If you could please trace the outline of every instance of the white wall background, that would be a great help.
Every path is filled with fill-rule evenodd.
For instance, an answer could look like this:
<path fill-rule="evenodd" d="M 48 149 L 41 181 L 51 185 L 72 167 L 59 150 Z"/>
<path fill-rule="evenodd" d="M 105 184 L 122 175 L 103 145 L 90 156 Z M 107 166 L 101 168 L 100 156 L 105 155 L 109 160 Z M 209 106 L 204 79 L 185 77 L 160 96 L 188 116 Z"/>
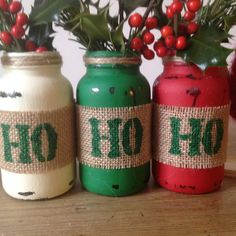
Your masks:
<path fill-rule="evenodd" d="M 69 39 L 73 39 L 73 35 L 59 28 L 54 29 L 57 31 L 54 42 L 54 47 L 59 51 L 62 56 L 63 60 L 62 72 L 71 82 L 73 86 L 74 90 L 75 90 L 77 84 L 80 78 L 84 75 L 86 68 L 84 67 L 83 58 L 84 51 L 80 49 L 79 44 Z M 161 73 L 163 68 L 162 66 L 161 59 L 156 57 L 153 61 L 146 61 L 144 58 L 141 67 L 141 72 L 145 75 L 149 82 L 151 86 L 157 76 Z M 33 0 L 22 0 L 22 2 L 26 12 L 29 12 L 33 3 Z M 236 26 L 231 32 L 236 36 Z M 169 0 L 166 0 L 165 3 L 167 5 L 173 1 Z M 232 43 L 236 49 L 236 39 Z M 108 2 L 108 0 L 100 0 L 104 2 Z M 142 9 L 139 10 L 142 11 Z"/>

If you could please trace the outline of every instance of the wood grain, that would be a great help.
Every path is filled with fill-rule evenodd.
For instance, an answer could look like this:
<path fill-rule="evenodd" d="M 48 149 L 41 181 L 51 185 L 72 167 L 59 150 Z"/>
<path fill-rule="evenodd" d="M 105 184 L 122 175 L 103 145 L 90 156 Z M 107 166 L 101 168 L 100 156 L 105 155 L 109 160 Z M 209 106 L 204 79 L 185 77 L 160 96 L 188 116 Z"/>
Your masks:
<path fill-rule="evenodd" d="M 236 120 L 235 120 L 231 118 L 230 120 L 229 127 L 229 137 L 228 148 L 228 152 L 227 161 L 225 167 L 225 175 L 227 176 L 236 178 Z"/>
<path fill-rule="evenodd" d="M 207 236 L 220 235 L 236 235 L 236 180 L 233 178 L 225 178 L 222 188 L 217 192 L 204 195 L 186 195 L 169 192 L 157 186 L 151 181 L 147 189 L 141 193 L 133 196 L 118 198 L 100 196 L 81 190 L 79 182 L 72 191 L 56 199 L 45 201 L 23 201 L 12 199 L 5 194 L 1 188 L 0 193 L 0 236 L 25 235 L 65 235 L 69 236 L 78 235 L 145 235 L 149 236 L 154 235 L 164 235 L 168 236 L 175 235 L 203 235 Z M 236 156 L 236 125 L 231 126 L 229 152 L 230 160 Z"/>

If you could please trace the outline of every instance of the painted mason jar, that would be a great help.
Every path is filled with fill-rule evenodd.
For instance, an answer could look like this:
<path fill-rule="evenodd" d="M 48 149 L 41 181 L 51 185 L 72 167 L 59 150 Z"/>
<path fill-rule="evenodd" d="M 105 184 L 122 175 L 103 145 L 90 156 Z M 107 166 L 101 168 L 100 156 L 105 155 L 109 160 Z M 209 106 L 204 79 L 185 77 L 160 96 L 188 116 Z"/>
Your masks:
<path fill-rule="evenodd" d="M 231 64 L 230 75 L 230 81 L 231 97 L 231 108 L 230 113 L 233 118 L 236 119 L 236 51 L 235 53 L 232 65 Z"/>
<path fill-rule="evenodd" d="M 153 93 L 155 110 L 154 127 L 154 150 L 153 171 L 154 179 L 163 187 L 176 192 L 196 194 L 211 192 L 219 188 L 224 176 L 224 164 L 226 160 L 226 153 L 228 130 L 229 104 L 229 85 L 227 68 L 219 67 L 210 67 L 203 72 L 200 68 L 193 64 L 187 64 L 180 58 L 174 58 L 164 60 L 164 71 L 156 81 L 153 88 Z"/>
<path fill-rule="evenodd" d="M 78 135 L 79 139 L 78 148 L 80 167 L 80 179 L 83 187 L 89 191 L 103 195 L 116 196 L 121 196 L 135 193 L 143 189 L 146 185 L 149 179 L 150 173 L 150 152 L 151 118 L 150 87 L 146 79 L 139 73 L 140 58 L 136 57 L 123 57 L 121 53 L 104 51 L 88 52 L 84 59 L 87 67 L 87 71 L 84 77 L 80 81 L 77 88 L 77 119 Z"/>
<path fill-rule="evenodd" d="M 59 54 L 55 52 L 47 52 L 43 53 L 12 53 L 4 54 L 2 58 L 3 72 L 3 76 L 0 80 L 0 162 L 2 182 L 3 187 L 7 194 L 15 198 L 27 200 L 44 199 L 52 198 L 62 194 L 69 190 L 73 185 L 75 181 L 75 130 L 74 126 L 75 120 L 73 95 L 71 85 L 62 75 L 60 70 L 61 64 L 61 58 Z"/>

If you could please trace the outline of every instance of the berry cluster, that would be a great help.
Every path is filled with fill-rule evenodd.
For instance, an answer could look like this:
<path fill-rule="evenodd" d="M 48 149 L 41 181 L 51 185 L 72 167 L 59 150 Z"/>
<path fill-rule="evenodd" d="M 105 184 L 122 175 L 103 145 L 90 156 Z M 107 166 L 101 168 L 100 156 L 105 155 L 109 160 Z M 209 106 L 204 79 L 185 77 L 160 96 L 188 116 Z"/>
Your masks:
<path fill-rule="evenodd" d="M 20 47 L 21 51 L 33 51 L 40 52 L 47 51 L 47 47 L 41 46 L 37 47 L 36 43 L 29 39 L 28 38 L 26 32 L 29 23 L 29 19 L 28 15 L 23 12 L 22 2 L 16 0 L 12 1 L 13 0 L 0 0 L 0 14 L 2 15 L 1 19 L 2 23 L 2 30 L 0 33 L 0 38 L 2 45 L 3 49 L 6 49 L 10 47 L 14 48 L 18 47 L 18 51 Z"/>
<path fill-rule="evenodd" d="M 194 20 L 196 17 L 197 12 L 201 9 L 202 5 L 202 0 L 173 0 L 172 4 L 166 8 L 166 17 L 170 20 L 169 24 L 162 27 L 161 30 L 161 34 L 162 38 L 154 46 L 158 56 L 161 57 L 171 54 L 177 50 L 182 50 L 186 49 L 187 45 L 187 38 L 192 35 L 196 33 L 199 27 L 199 25 Z"/>
<path fill-rule="evenodd" d="M 168 55 L 175 55 L 177 50 L 182 50 L 186 49 L 187 45 L 187 38 L 192 35 L 196 33 L 199 27 L 198 23 L 193 20 L 196 18 L 197 13 L 202 7 L 202 0 L 174 0 L 170 6 L 167 6 L 165 14 L 169 21 L 168 25 L 164 25 L 160 30 L 161 34 L 161 38 L 154 43 L 153 50 L 148 48 L 148 45 L 152 44 L 155 40 L 154 34 L 149 31 L 157 28 L 158 24 L 158 19 L 155 17 L 148 17 L 145 22 L 145 27 L 143 31 L 141 36 L 137 35 L 132 38 L 130 45 L 131 49 L 142 54 L 145 58 L 149 60 L 153 59 L 155 55 L 154 50 L 159 57 L 164 57 Z M 129 17 L 129 24 L 131 28 L 140 29 L 143 25 L 143 19 L 141 15 L 137 13 L 135 13 Z"/>
<path fill-rule="evenodd" d="M 139 52 L 148 60 L 149 60 L 153 59 L 155 55 L 153 51 L 154 50 L 149 49 L 148 45 L 152 44 L 154 42 L 155 38 L 153 33 L 151 33 L 151 30 L 157 28 L 158 24 L 158 21 L 156 17 L 148 17 L 145 22 L 145 28 L 143 31 L 141 36 L 136 36 L 131 39 L 130 46 L 134 51 Z M 129 17 L 129 24 L 132 30 L 134 28 L 138 29 L 142 26 L 143 22 L 143 18 L 139 13 L 135 13 Z"/>

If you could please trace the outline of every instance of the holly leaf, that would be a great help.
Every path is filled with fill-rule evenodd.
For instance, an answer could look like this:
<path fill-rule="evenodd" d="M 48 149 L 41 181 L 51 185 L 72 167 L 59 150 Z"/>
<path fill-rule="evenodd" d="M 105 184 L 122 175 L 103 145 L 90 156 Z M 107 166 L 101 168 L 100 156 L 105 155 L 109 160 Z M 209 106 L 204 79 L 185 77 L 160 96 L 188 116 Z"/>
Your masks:
<path fill-rule="evenodd" d="M 117 28 L 116 30 L 111 32 L 111 40 L 117 50 L 120 51 L 124 52 L 125 50 L 125 43 L 123 33 L 123 26 L 125 21 L 123 21 Z"/>
<path fill-rule="evenodd" d="M 87 36 L 90 40 L 91 42 L 94 41 L 100 40 L 105 41 L 109 41 L 110 39 L 110 32 L 107 21 L 108 10 L 108 6 L 107 8 L 100 12 L 96 15 L 86 14 L 81 14 L 79 18 L 80 18 L 80 28 Z"/>
<path fill-rule="evenodd" d="M 191 62 L 196 64 L 204 70 L 210 66 L 227 66 L 226 60 L 228 56 L 232 51 L 232 50 L 225 48 L 221 45 L 224 40 L 228 38 L 229 35 L 223 31 L 213 25 L 203 25 L 195 35 L 190 38 L 188 47 L 185 50 L 177 52 L 177 56 L 181 57 L 188 62 Z"/>
<path fill-rule="evenodd" d="M 123 4 L 125 13 L 128 15 L 132 12 L 138 7 L 147 7 L 149 3 L 149 0 L 123 0 Z"/>
<path fill-rule="evenodd" d="M 45 24 L 53 21 L 55 14 L 56 16 L 59 12 L 68 7 L 78 5 L 79 0 L 35 0 L 34 8 L 33 6 L 29 19 L 30 17 L 30 23 L 33 25 Z"/>
<path fill-rule="evenodd" d="M 52 44 L 53 40 L 52 33 L 53 35 L 54 31 L 52 27 L 52 24 L 43 24 L 41 25 L 35 25 L 30 27 L 28 36 L 30 40 L 34 41 L 38 46 L 45 46 L 49 49 L 47 50 L 52 50 L 53 48 Z"/>
<path fill-rule="evenodd" d="M 236 14 L 234 15 L 230 15 L 230 16 L 228 15 L 222 18 L 224 18 L 224 23 L 225 31 L 229 32 L 228 31 L 232 28 L 231 27 L 236 24 Z"/>

